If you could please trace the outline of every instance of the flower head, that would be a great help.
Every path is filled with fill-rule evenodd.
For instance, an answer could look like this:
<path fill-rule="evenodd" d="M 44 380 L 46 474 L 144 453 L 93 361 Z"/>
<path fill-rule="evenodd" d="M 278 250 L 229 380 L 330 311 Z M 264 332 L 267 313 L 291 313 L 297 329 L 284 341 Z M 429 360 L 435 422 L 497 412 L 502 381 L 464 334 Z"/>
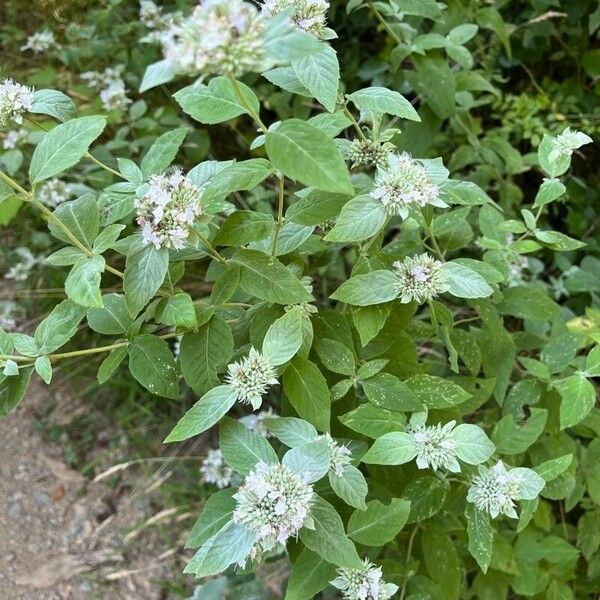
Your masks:
<path fill-rule="evenodd" d="M 17 254 L 20 260 L 13 265 L 4 275 L 4 279 L 12 279 L 19 282 L 27 280 L 33 266 L 39 261 L 27 247 L 20 247 L 15 250 L 15 254 Z"/>
<path fill-rule="evenodd" d="M 456 442 L 452 434 L 455 424 L 455 420 L 443 425 L 439 424 L 430 426 L 421 423 L 410 426 L 408 433 L 412 436 L 417 453 L 416 458 L 416 463 L 419 469 L 431 468 L 435 470 L 440 468 L 444 468 L 452 472 L 460 472 L 460 466 L 456 457 Z"/>
<path fill-rule="evenodd" d="M 391 215 L 400 215 L 406 217 L 410 208 L 422 208 L 429 204 L 440 206 L 446 206 L 439 197 L 439 188 L 431 180 L 424 166 L 404 152 L 402 155 L 390 154 L 385 166 L 379 168 L 375 178 L 375 188 L 369 193 L 372 197 L 379 200 Z"/>
<path fill-rule="evenodd" d="M 40 201 L 47 206 L 53 208 L 72 197 L 73 193 L 68 184 L 57 178 L 52 178 L 47 181 L 41 186 L 37 192 L 37 196 Z"/>
<path fill-rule="evenodd" d="M 490 468 L 479 466 L 479 473 L 473 479 L 467 495 L 467 501 L 473 503 L 477 509 L 489 513 L 493 519 L 501 513 L 512 518 L 518 518 L 515 508 L 515 500 L 535 498 L 545 485 L 544 480 L 532 470 L 524 468 L 512 469 L 507 469 L 502 461 L 498 461 L 494 466 Z"/>
<path fill-rule="evenodd" d="M 257 534 L 256 542 L 250 554 L 251 559 L 259 559 L 262 553 L 283 548 L 290 537 L 295 537 L 303 526 L 312 526 L 310 511 L 314 496 L 312 486 L 304 481 L 300 476 L 281 464 L 268 465 L 261 462 L 248 475 L 234 497 L 237 503 L 233 516 L 234 522 L 244 524 L 248 530 Z"/>
<path fill-rule="evenodd" d="M 4 135 L 2 142 L 2 147 L 6 150 L 13 149 L 17 148 L 20 144 L 24 142 L 28 134 L 27 130 L 23 128 L 8 130 Z"/>
<path fill-rule="evenodd" d="M 99 90 L 109 87 L 116 82 L 122 82 L 121 77 L 124 69 L 124 65 L 117 65 L 113 67 L 108 67 L 103 71 L 87 71 L 81 74 L 80 78 L 86 82 L 89 87 Z"/>
<path fill-rule="evenodd" d="M 156 29 L 163 21 L 163 12 L 162 8 L 158 6 L 151 0 L 140 0 L 140 4 L 139 17 L 142 24 L 149 29 Z"/>
<path fill-rule="evenodd" d="M 549 154 L 548 159 L 551 161 L 555 161 L 561 158 L 570 157 L 574 151 L 584 145 L 591 143 L 592 139 L 584 133 L 572 130 L 568 127 L 552 141 L 552 149 Z"/>
<path fill-rule="evenodd" d="M 34 94 L 33 89 L 15 82 L 11 79 L 4 79 L 0 84 L 0 129 L 5 129 L 9 122 L 13 121 L 21 125 L 23 113 L 31 109 L 33 104 Z"/>
<path fill-rule="evenodd" d="M 352 169 L 360 166 L 371 167 L 377 167 L 383 169 L 386 167 L 390 153 L 393 147 L 391 144 L 367 139 L 356 138 L 352 143 L 349 150 L 348 157 L 352 164 Z"/>
<path fill-rule="evenodd" d="M 47 52 L 58 45 L 57 44 L 53 32 L 49 30 L 43 30 L 45 31 L 35 33 L 28 37 L 25 45 L 21 47 L 21 51 L 30 50 L 36 54 Z"/>
<path fill-rule="evenodd" d="M 202 0 L 187 18 L 173 20 L 167 29 L 163 30 L 157 40 L 162 44 L 165 59 L 179 73 L 206 76 L 212 74 L 238 77 L 248 71 L 256 70 L 261 64 L 263 53 L 262 35 L 264 28 L 264 24 L 256 8 L 251 4 L 242 0 Z"/>
<path fill-rule="evenodd" d="M 351 462 L 351 452 L 347 447 L 342 444 L 340 444 L 327 433 L 324 436 L 328 443 L 328 447 L 330 455 L 330 471 L 338 478 L 343 476 L 346 468 Z"/>
<path fill-rule="evenodd" d="M 357 569 L 341 568 L 337 570 L 338 577 L 330 583 L 342 592 L 343 600 L 388 600 L 398 589 L 397 585 L 385 583 L 382 579 L 382 573 L 381 568 L 376 566 L 365 559 L 362 568 Z"/>
<path fill-rule="evenodd" d="M 328 0 L 265 0 L 262 8 L 262 12 L 265 17 L 269 18 L 291 7 L 292 7 L 291 18 L 292 23 L 296 28 L 310 33 L 318 37 L 322 38 L 326 36 L 326 14 L 330 4 Z"/>
<path fill-rule="evenodd" d="M 276 377 L 276 371 L 266 356 L 254 348 L 251 348 L 248 356 L 239 361 L 228 365 L 228 372 L 226 376 L 226 383 L 230 385 L 234 390 L 238 401 L 251 404 L 254 409 L 258 409 L 262 402 L 262 397 L 268 390 L 271 385 L 275 385 L 279 382 Z"/>
<path fill-rule="evenodd" d="M 412 257 L 407 257 L 402 262 L 398 261 L 393 265 L 397 280 L 398 297 L 403 304 L 413 301 L 423 303 L 448 290 L 447 279 L 443 269 L 443 263 L 434 259 L 426 253 Z"/>
<path fill-rule="evenodd" d="M 17 321 L 24 316 L 23 311 L 23 307 L 12 300 L 0 301 L 0 328 L 10 331 L 17 327 Z"/>
<path fill-rule="evenodd" d="M 104 109 L 108 111 L 115 110 L 124 111 L 132 101 L 127 95 L 124 82 L 120 79 L 111 82 L 109 86 L 100 92 L 100 98 Z"/>
<path fill-rule="evenodd" d="M 233 469 L 225 462 L 220 449 L 210 449 L 202 462 L 199 470 L 202 475 L 202 480 L 206 483 L 214 484 L 220 489 L 227 488 L 230 484 L 233 473 Z"/>
<path fill-rule="evenodd" d="M 250 414 L 240 418 L 239 421 L 247 427 L 247 428 L 265 438 L 272 437 L 265 422 L 265 418 L 270 418 L 274 416 L 272 408 L 269 408 L 268 410 Z"/>
<path fill-rule="evenodd" d="M 170 175 L 154 175 L 150 177 L 148 189 L 143 197 L 136 200 L 135 205 L 137 213 L 137 223 L 141 226 L 143 239 L 146 244 L 153 244 L 157 249 L 162 247 L 180 249 L 187 238 L 191 227 L 195 219 L 201 212 L 200 200 L 202 195 L 201 191 L 184 177 L 180 170 L 176 170 Z"/>

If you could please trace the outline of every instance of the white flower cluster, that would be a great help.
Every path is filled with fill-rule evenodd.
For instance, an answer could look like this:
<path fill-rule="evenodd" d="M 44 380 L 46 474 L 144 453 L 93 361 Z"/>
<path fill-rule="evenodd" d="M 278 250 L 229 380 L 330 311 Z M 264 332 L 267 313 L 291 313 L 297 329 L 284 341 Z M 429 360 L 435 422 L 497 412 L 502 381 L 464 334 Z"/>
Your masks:
<path fill-rule="evenodd" d="M 79 76 L 92 88 L 97 90 L 104 109 L 108 111 L 115 110 L 125 111 L 132 101 L 127 95 L 125 84 L 121 76 L 123 71 L 123 65 L 117 65 L 119 66 L 106 68 L 103 72 L 95 71 L 86 71 Z"/>
<path fill-rule="evenodd" d="M 568 126 L 562 133 L 552 140 L 552 149 L 547 158 L 552 162 L 565 157 L 570 157 L 576 149 L 593 141 L 587 134 L 570 129 Z"/>
<path fill-rule="evenodd" d="M 26 43 L 21 48 L 22 51 L 30 50 L 36 54 L 44 53 L 58 46 L 55 39 L 53 31 L 45 30 L 40 32 L 37 32 L 28 37 Z"/>
<path fill-rule="evenodd" d="M 393 145 L 387 142 L 382 142 L 374 140 L 356 138 L 352 143 L 349 149 L 347 158 L 352 162 L 351 168 L 354 168 L 362 166 L 367 167 L 376 167 L 382 169 L 386 167 Z"/>
<path fill-rule="evenodd" d="M 41 186 L 37 192 L 37 198 L 45 205 L 51 208 L 53 208 L 66 201 L 74 195 L 69 185 L 63 181 L 57 178 L 53 178 L 48 180 Z"/>
<path fill-rule="evenodd" d="M 7 150 L 16 148 L 20 145 L 26 140 L 28 133 L 25 128 L 20 128 L 7 131 L 3 136 L 2 145 L 3 149 Z"/>
<path fill-rule="evenodd" d="M 11 120 L 21 125 L 23 119 L 22 117 L 23 113 L 29 110 L 33 106 L 34 93 L 33 89 L 15 82 L 11 79 L 6 78 L 0 82 L 0 129 L 5 129 Z"/>
<path fill-rule="evenodd" d="M 202 476 L 202 480 L 206 483 L 213 484 L 220 489 L 228 487 L 231 483 L 231 479 L 233 474 L 233 470 L 225 461 L 220 449 L 210 449 L 203 460 L 199 469 Z"/>
<path fill-rule="evenodd" d="M 279 13 L 292 7 L 291 19 L 296 28 L 310 33 L 320 38 L 327 37 L 326 18 L 326 14 L 330 4 L 328 0 L 265 0 L 262 8 L 262 12 L 265 17 L 269 18 Z"/>
<path fill-rule="evenodd" d="M 170 175 L 155 175 L 150 177 L 148 189 L 144 195 L 136 200 L 137 222 L 142 229 L 143 243 L 154 245 L 157 249 L 162 247 L 180 249 L 187 238 L 196 217 L 201 214 L 201 207 L 200 202 L 202 194 L 200 190 L 185 178 L 180 170 L 176 170 Z"/>
<path fill-rule="evenodd" d="M 220 75 L 239 76 L 248 71 L 257 70 L 260 66 L 263 55 L 263 38 L 264 22 L 255 6 L 242 0 L 201 0 L 189 16 L 179 19 L 172 19 L 170 24 L 154 37 L 162 44 L 164 58 L 177 73 L 206 76 L 211 74 Z"/>
<path fill-rule="evenodd" d="M 512 518 L 518 518 L 515 508 L 515 501 L 525 499 L 535 499 L 546 483 L 534 470 L 523 468 L 507 469 L 502 461 L 498 461 L 492 468 L 479 466 L 479 474 L 473 478 L 472 483 L 467 495 L 467 500 L 475 505 L 477 509 L 489 513 L 492 518 L 502 514 Z"/>
<path fill-rule="evenodd" d="M 342 592 L 342 596 L 344 600 L 387 600 L 393 596 L 399 588 L 396 585 L 387 583 L 382 580 L 382 573 L 381 568 L 376 566 L 365 559 L 363 567 L 358 569 L 341 568 L 337 570 L 338 577 L 329 583 Z"/>
<path fill-rule="evenodd" d="M 140 0 L 140 6 L 139 15 L 141 23 L 146 27 L 150 29 L 157 29 L 163 22 L 164 18 L 163 9 L 155 4 L 152 0 Z"/>
<path fill-rule="evenodd" d="M 407 432 L 411 435 L 415 444 L 416 452 L 416 464 L 419 469 L 431 468 L 436 471 L 440 468 L 444 468 L 452 472 L 460 472 L 461 469 L 456 457 L 456 441 L 452 435 L 452 431 L 456 425 L 455 421 L 451 421 L 444 425 L 439 424 L 428 426 L 422 423 L 410 426 Z"/>
<path fill-rule="evenodd" d="M 250 430 L 265 438 L 272 437 L 265 422 L 265 418 L 270 418 L 274 416 L 272 408 L 269 408 L 268 410 L 250 414 L 240 418 L 239 421 Z"/>
<path fill-rule="evenodd" d="M 345 446 L 337 442 L 327 433 L 323 437 L 327 440 L 330 457 L 330 471 L 338 478 L 343 477 L 345 469 L 351 462 L 351 451 Z"/>
<path fill-rule="evenodd" d="M 0 301 L 0 328 L 9 331 L 15 329 L 17 326 L 17 320 L 23 316 L 23 310 L 21 306 L 12 300 L 8 300 L 6 301 Z"/>
<path fill-rule="evenodd" d="M 421 304 L 448 290 L 447 278 L 443 270 L 443 263 L 431 257 L 426 253 L 407 258 L 402 261 L 398 261 L 393 264 L 394 271 L 397 279 L 397 291 L 398 297 L 403 304 L 413 301 Z"/>
<path fill-rule="evenodd" d="M 283 548 L 290 537 L 295 537 L 303 526 L 313 527 L 310 511 L 314 496 L 313 488 L 297 474 L 281 464 L 268 465 L 261 462 L 249 474 L 234 496 L 237 503 L 233 515 L 234 522 L 244 524 L 248 530 L 257 534 L 256 542 L 250 553 L 251 560 L 257 559 L 265 552 Z"/>
<path fill-rule="evenodd" d="M 399 215 L 406 219 L 410 208 L 422 208 L 429 204 L 442 207 L 447 205 L 439 198 L 439 187 L 432 182 L 426 170 L 422 164 L 415 160 L 407 152 L 400 155 L 390 154 L 387 159 L 387 163 L 377 171 L 374 188 L 370 193 L 372 197 L 380 201 L 390 215 Z"/>
<path fill-rule="evenodd" d="M 28 277 L 32 269 L 38 261 L 38 260 L 28 248 L 24 247 L 18 247 L 15 251 L 19 258 L 19 261 L 17 262 L 5 273 L 4 278 L 13 280 L 19 282 L 25 281 Z"/>
<path fill-rule="evenodd" d="M 237 401 L 251 404 L 254 409 L 260 408 L 262 401 L 262 397 L 268 390 L 270 386 L 278 384 L 276 376 L 276 371 L 266 356 L 254 348 L 251 348 L 248 356 L 239 361 L 228 365 L 228 372 L 225 379 L 226 383 L 232 387 L 235 393 Z"/>

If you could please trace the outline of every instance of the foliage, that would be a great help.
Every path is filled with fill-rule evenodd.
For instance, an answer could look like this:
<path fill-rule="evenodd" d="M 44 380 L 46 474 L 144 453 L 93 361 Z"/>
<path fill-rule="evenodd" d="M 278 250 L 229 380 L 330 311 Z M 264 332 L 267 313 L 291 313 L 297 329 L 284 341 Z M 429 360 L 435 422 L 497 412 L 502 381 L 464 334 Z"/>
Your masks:
<path fill-rule="evenodd" d="M 6 80 L 0 90 L 0 123 L 7 122 L 0 159 L 0 223 L 23 223 L 22 246 L 9 249 L 7 277 L 24 286 L 35 274 L 65 291 L 61 302 L 32 309 L 49 312 L 31 333 L 16 332 L 6 313 L 0 333 L 0 414 L 7 414 L 19 403 L 34 372 L 50 385 L 55 366 L 69 357 L 104 356 L 96 377 L 104 385 L 125 372 L 150 394 L 182 412 L 164 442 L 181 442 L 208 431 L 218 432 L 219 448 L 212 449 L 200 469 L 205 483 L 214 485 L 186 543 L 195 551 L 185 571 L 203 579 L 194 597 L 219 599 L 226 589 L 240 597 L 270 597 L 260 580 L 245 577 L 283 556 L 289 562 L 286 599 L 331 598 L 593 597 L 599 586 L 600 422 L 594 379 L 600 376 L 599 245 L 593 234 L 598 220 L 591 142 L 597 132 L 599 55 L 590 42 L 600 27 L 598 2 L 522 2 L 490 4 L 401 0 L 348 2 L 268 1 L 262 14 L 251 3 L 206 1 L 194 7 L 159 6 L 121 2 L 91 10 L 85 20 L 27 40 L 16 26 L 1 29 L 3 41 L 43 57 L 45 66 L 13 67 L 5 74 L 30 90 Z"/>

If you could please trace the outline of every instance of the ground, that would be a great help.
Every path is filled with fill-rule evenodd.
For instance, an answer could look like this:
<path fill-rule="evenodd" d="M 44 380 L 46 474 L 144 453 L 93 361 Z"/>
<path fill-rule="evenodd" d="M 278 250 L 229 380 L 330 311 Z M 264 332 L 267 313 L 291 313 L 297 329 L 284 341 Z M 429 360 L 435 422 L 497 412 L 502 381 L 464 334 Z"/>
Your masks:
<path fill-rule="evenodd" d="M 56 392 L 40 383 L 31 385 L 26 397 L 18 409 L 0 421 L 0 599 L 15 600 L 89 600 L 93 599 L 160 600 L 171 597 L 155 581 L 169 579 L 178 566 L 173 564 L 178 547 L 170 549 L 150 526 L 137 535 L 125 533 L 142 520 L 151 516 L 147 498 L 147 486 L 139 482 L 130 482 L 127 493 L 123 493 L 123 487 L 112 489 L 102 483 L 87 479 L 66 465 L 61 445 L 51 442 L 40 430 L 40 407 L 48 403 Z"/>

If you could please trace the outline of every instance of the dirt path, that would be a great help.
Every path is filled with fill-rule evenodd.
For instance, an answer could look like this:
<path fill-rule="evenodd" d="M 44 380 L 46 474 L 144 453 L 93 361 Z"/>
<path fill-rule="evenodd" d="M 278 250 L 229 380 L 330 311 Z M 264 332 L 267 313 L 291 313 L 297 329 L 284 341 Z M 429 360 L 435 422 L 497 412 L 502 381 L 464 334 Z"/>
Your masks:
<path fill-rule="evenodd" d="M 149 515 L 143 497 L 133 500 L 112 490 L 100 483 L 93 483 L 65 465 L 60 445 L 48 441 L 39 433 L 37 407 L 49 401 L 52 388 L 33 384 L 20 407 L 0 422 L 0 600 L 89 600 L 93 599 L 162 600 L 170 597 L 152 580 L 167 579 L 177 566 L 173 566 L 171 556 L 150 528 L 133 544 L 128 543 L 123 531 Z"/>

